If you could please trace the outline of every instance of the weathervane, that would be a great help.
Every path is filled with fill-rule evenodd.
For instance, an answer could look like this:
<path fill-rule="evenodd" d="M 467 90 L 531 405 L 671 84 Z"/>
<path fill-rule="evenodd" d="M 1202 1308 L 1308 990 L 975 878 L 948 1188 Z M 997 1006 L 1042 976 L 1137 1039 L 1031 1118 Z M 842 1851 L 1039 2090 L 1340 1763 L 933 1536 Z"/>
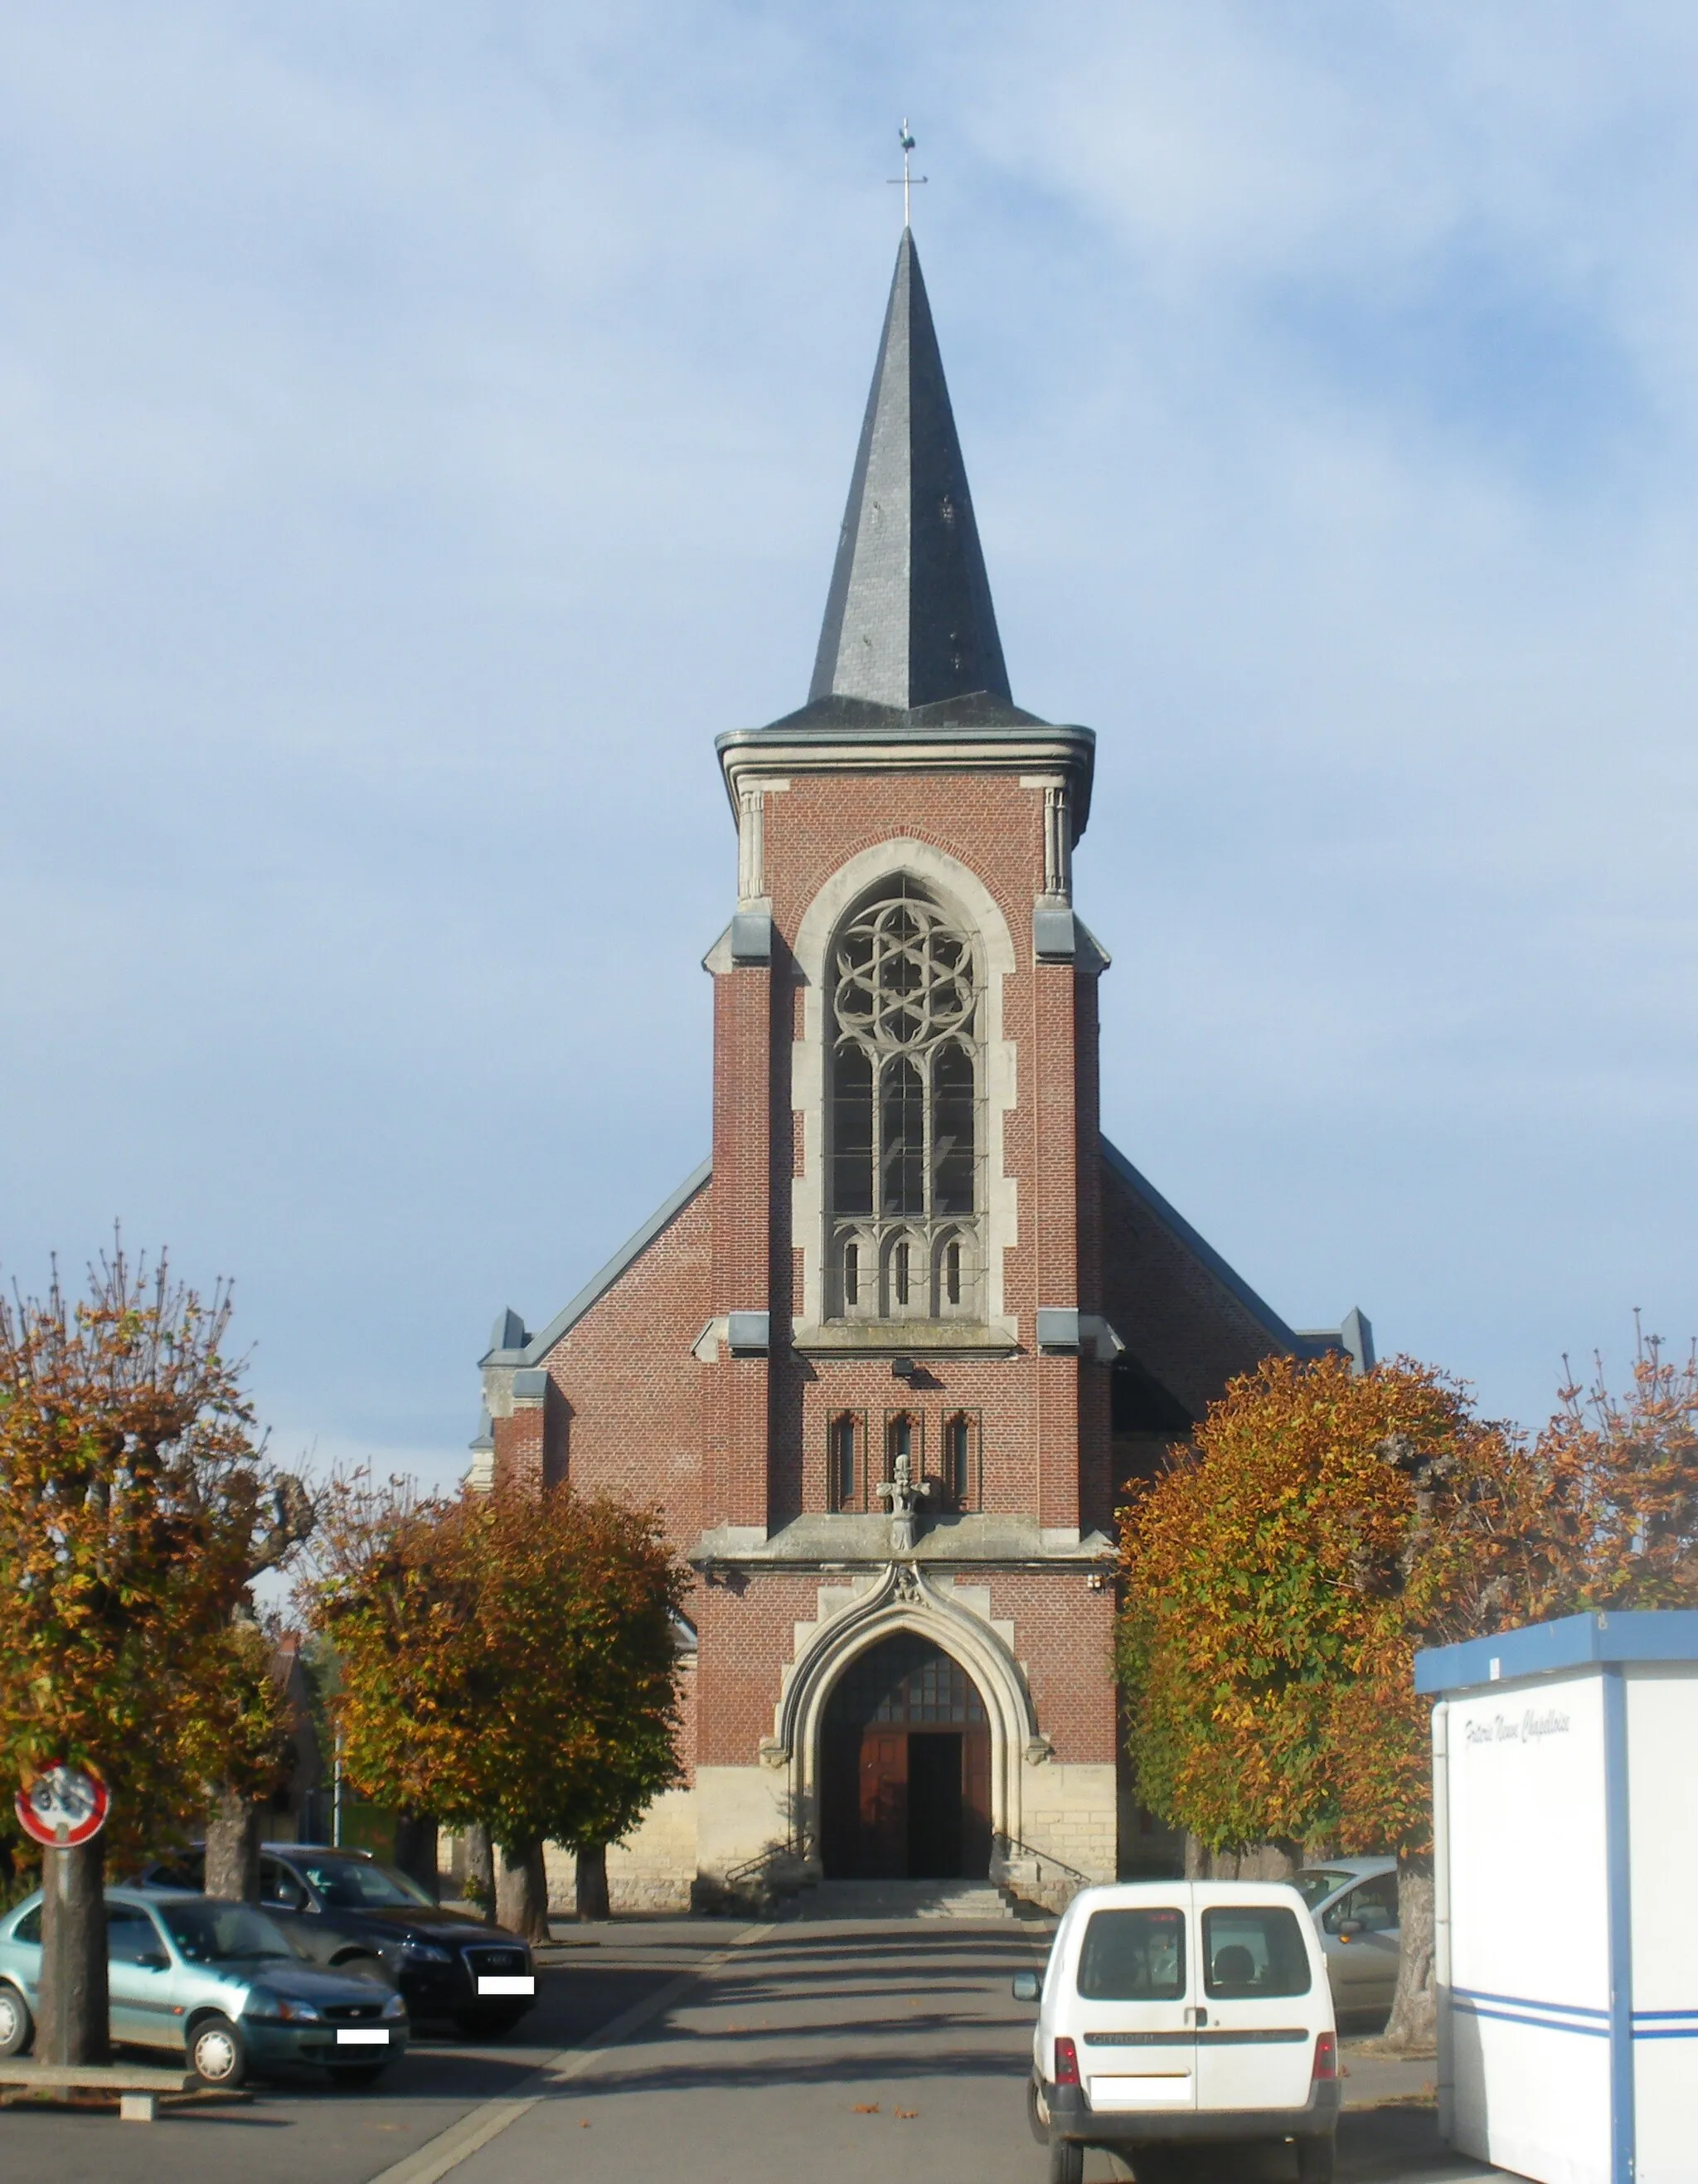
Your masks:
<path fill-rule="evenodd" d="M 904 230 L 911 226 L 911 187 L 927 183 L 929 178 L 925 176 L 911 176 L 910 159 L 916 142 L 910 131 L 908 121 L 905 116 L 901 122 L 899 135 L 903 153 L 904 170 L 901 178 L 887 178 L 890 186 L 900 186 L 904 191 Z"/>

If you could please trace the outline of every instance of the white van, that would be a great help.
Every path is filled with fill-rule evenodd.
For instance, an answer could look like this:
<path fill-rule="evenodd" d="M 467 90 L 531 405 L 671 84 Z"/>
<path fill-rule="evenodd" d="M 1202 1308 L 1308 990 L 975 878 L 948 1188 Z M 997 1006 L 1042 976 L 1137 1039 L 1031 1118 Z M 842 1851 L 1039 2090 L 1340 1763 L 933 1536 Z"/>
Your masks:
<path fill-rule="evenodd" d="M 1016 1975 L 1015 1998 L 1040 2001 L 1027 2107 L 1034 2135 L 1049 2151 L 1049 2184 L 1080 2184 L 1085 2147 L 1114 2149 L 1295 2139 L 1303 2184 L 1329 2184 L 1340 2094 L 1333 2002 L 1319 1938 L 1300 1893 L 1284 1883 L 1128 1883 L 1082 1890 L 1061 1917 L 1045 1972 Z"/>

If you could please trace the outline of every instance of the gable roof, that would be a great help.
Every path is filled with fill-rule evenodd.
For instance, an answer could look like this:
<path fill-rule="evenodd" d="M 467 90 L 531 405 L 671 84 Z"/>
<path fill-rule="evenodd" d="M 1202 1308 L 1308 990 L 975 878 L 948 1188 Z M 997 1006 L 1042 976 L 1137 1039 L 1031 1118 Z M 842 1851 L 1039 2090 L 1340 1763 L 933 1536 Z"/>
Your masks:
<path fill-rule="evenodd" d="M 1272 1309 L 1107 1138 L 1100 1134 L 1100 1151 L 1106 1165 L 1194 1259 L 1252 1316 L 1276 1346 L 1298 1357 L 1314 1357 L 1332 1345 L 1298 1334 Z"/>
<path fill-rule="evenodd" d="M 497 1343 L 480 1362 L 526 1367 L 539 1364 L 549 1351 L 670 1226 L 710 1181 L 713 1164 L 710 1156 L 626 1241 L 597 1273 L 540 1332 L 530 1335 L 521 1323 L 516 1331 L 526 1336 L 522 1345 Z M 508 1312 L 505 1322 L 509 1329 L 518 1315 Z"/>
<path fill-rule="evenodd" d="M 1300 1357 L 1316 1357 L 1329 1349 L 1344 1347 L 1357 1357 L 1359 1369 L 1372 1362 L 1371 1332 L 1359 1313 L 1350 1317 L 1360 1323 L 1360 1333 L 1348 1324 L 1339 1332 L 1293 1329 L 1105 1136 L 1098 1139 L 1105 1163 L 1183 1250 L 1219 1284 L 1257 1323 L 1273 1346 Z M 662 1234 L 711 1181 L 713 1162 L 710 1155 L 683 1181 L 542 1331 L 532 1335 L 510 1309 L 497 1323 L 496 1340 L 481 1363 L 535 1367 Z"/>

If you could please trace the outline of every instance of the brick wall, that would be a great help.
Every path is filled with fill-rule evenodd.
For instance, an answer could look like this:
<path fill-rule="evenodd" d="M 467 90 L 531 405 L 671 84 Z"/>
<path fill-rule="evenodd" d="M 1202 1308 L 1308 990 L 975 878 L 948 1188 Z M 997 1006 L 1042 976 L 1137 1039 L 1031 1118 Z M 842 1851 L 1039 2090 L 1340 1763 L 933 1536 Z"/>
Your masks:
<path fill-rule="evenodd" d="M 715 1184 L 709 1184 L 548 1354 L 545 1366 L 558 1392 L 558 1416 L 565 1445 L 563 1470 L 577 1492 L 605 1492 L 641 1505 L 659 1504 L 674 1546 L 686 1549 L 702 1530 L 703 1395 L 710 1371 L 697 1361 L 691 1348 L 711 1313 L 710 1271 Z M 504 1453 L 503 1429 L 538 1412 L 494 1422 L 498 1468 Z"/>

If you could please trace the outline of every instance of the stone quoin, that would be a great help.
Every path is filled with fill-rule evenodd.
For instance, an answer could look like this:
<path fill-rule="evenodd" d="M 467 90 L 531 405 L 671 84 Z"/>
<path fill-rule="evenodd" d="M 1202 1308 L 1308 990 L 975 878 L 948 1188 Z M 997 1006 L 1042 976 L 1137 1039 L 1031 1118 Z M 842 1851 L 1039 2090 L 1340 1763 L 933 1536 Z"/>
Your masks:
<path fill-rule="evenodd" d="M 1371 1331 L 1359 1312 L 1322 1334 L 1289 1329 L 1100 1134 L 1097 990 L 1110 960 L 1074 908 L 1073 858 L 1091 810 L 1094 734 L 1039 719 L 1012 701 L 959 443 L 912 234 L 903 234 L 807 704 L 768 727 L 721 735 L 716 750 L 737 833 L 736 905 L 704 961 L 715 988 L 712 1156 L 539 1333 L 506 1311 L 482 1363 L 487 1418 L 474 1447 L 473 1483 L 563 1483 L 663 1507 L 671 1537 L 697 1574 L 685 1646 L 684 1786 L 666 1794 L 608 1863 L 615 1906 L 666 1908 L 810 1875 L 992 1878 L 1055 1902 L 1080 1882 L 1165 1869 L 1175 1849 L 1135 1807 L 1121 1748 L 1112 1665 L 1115 1503 L 1237 1374 L 1270 1354 L 1341 1349 L 1371 1364 Z"/>

